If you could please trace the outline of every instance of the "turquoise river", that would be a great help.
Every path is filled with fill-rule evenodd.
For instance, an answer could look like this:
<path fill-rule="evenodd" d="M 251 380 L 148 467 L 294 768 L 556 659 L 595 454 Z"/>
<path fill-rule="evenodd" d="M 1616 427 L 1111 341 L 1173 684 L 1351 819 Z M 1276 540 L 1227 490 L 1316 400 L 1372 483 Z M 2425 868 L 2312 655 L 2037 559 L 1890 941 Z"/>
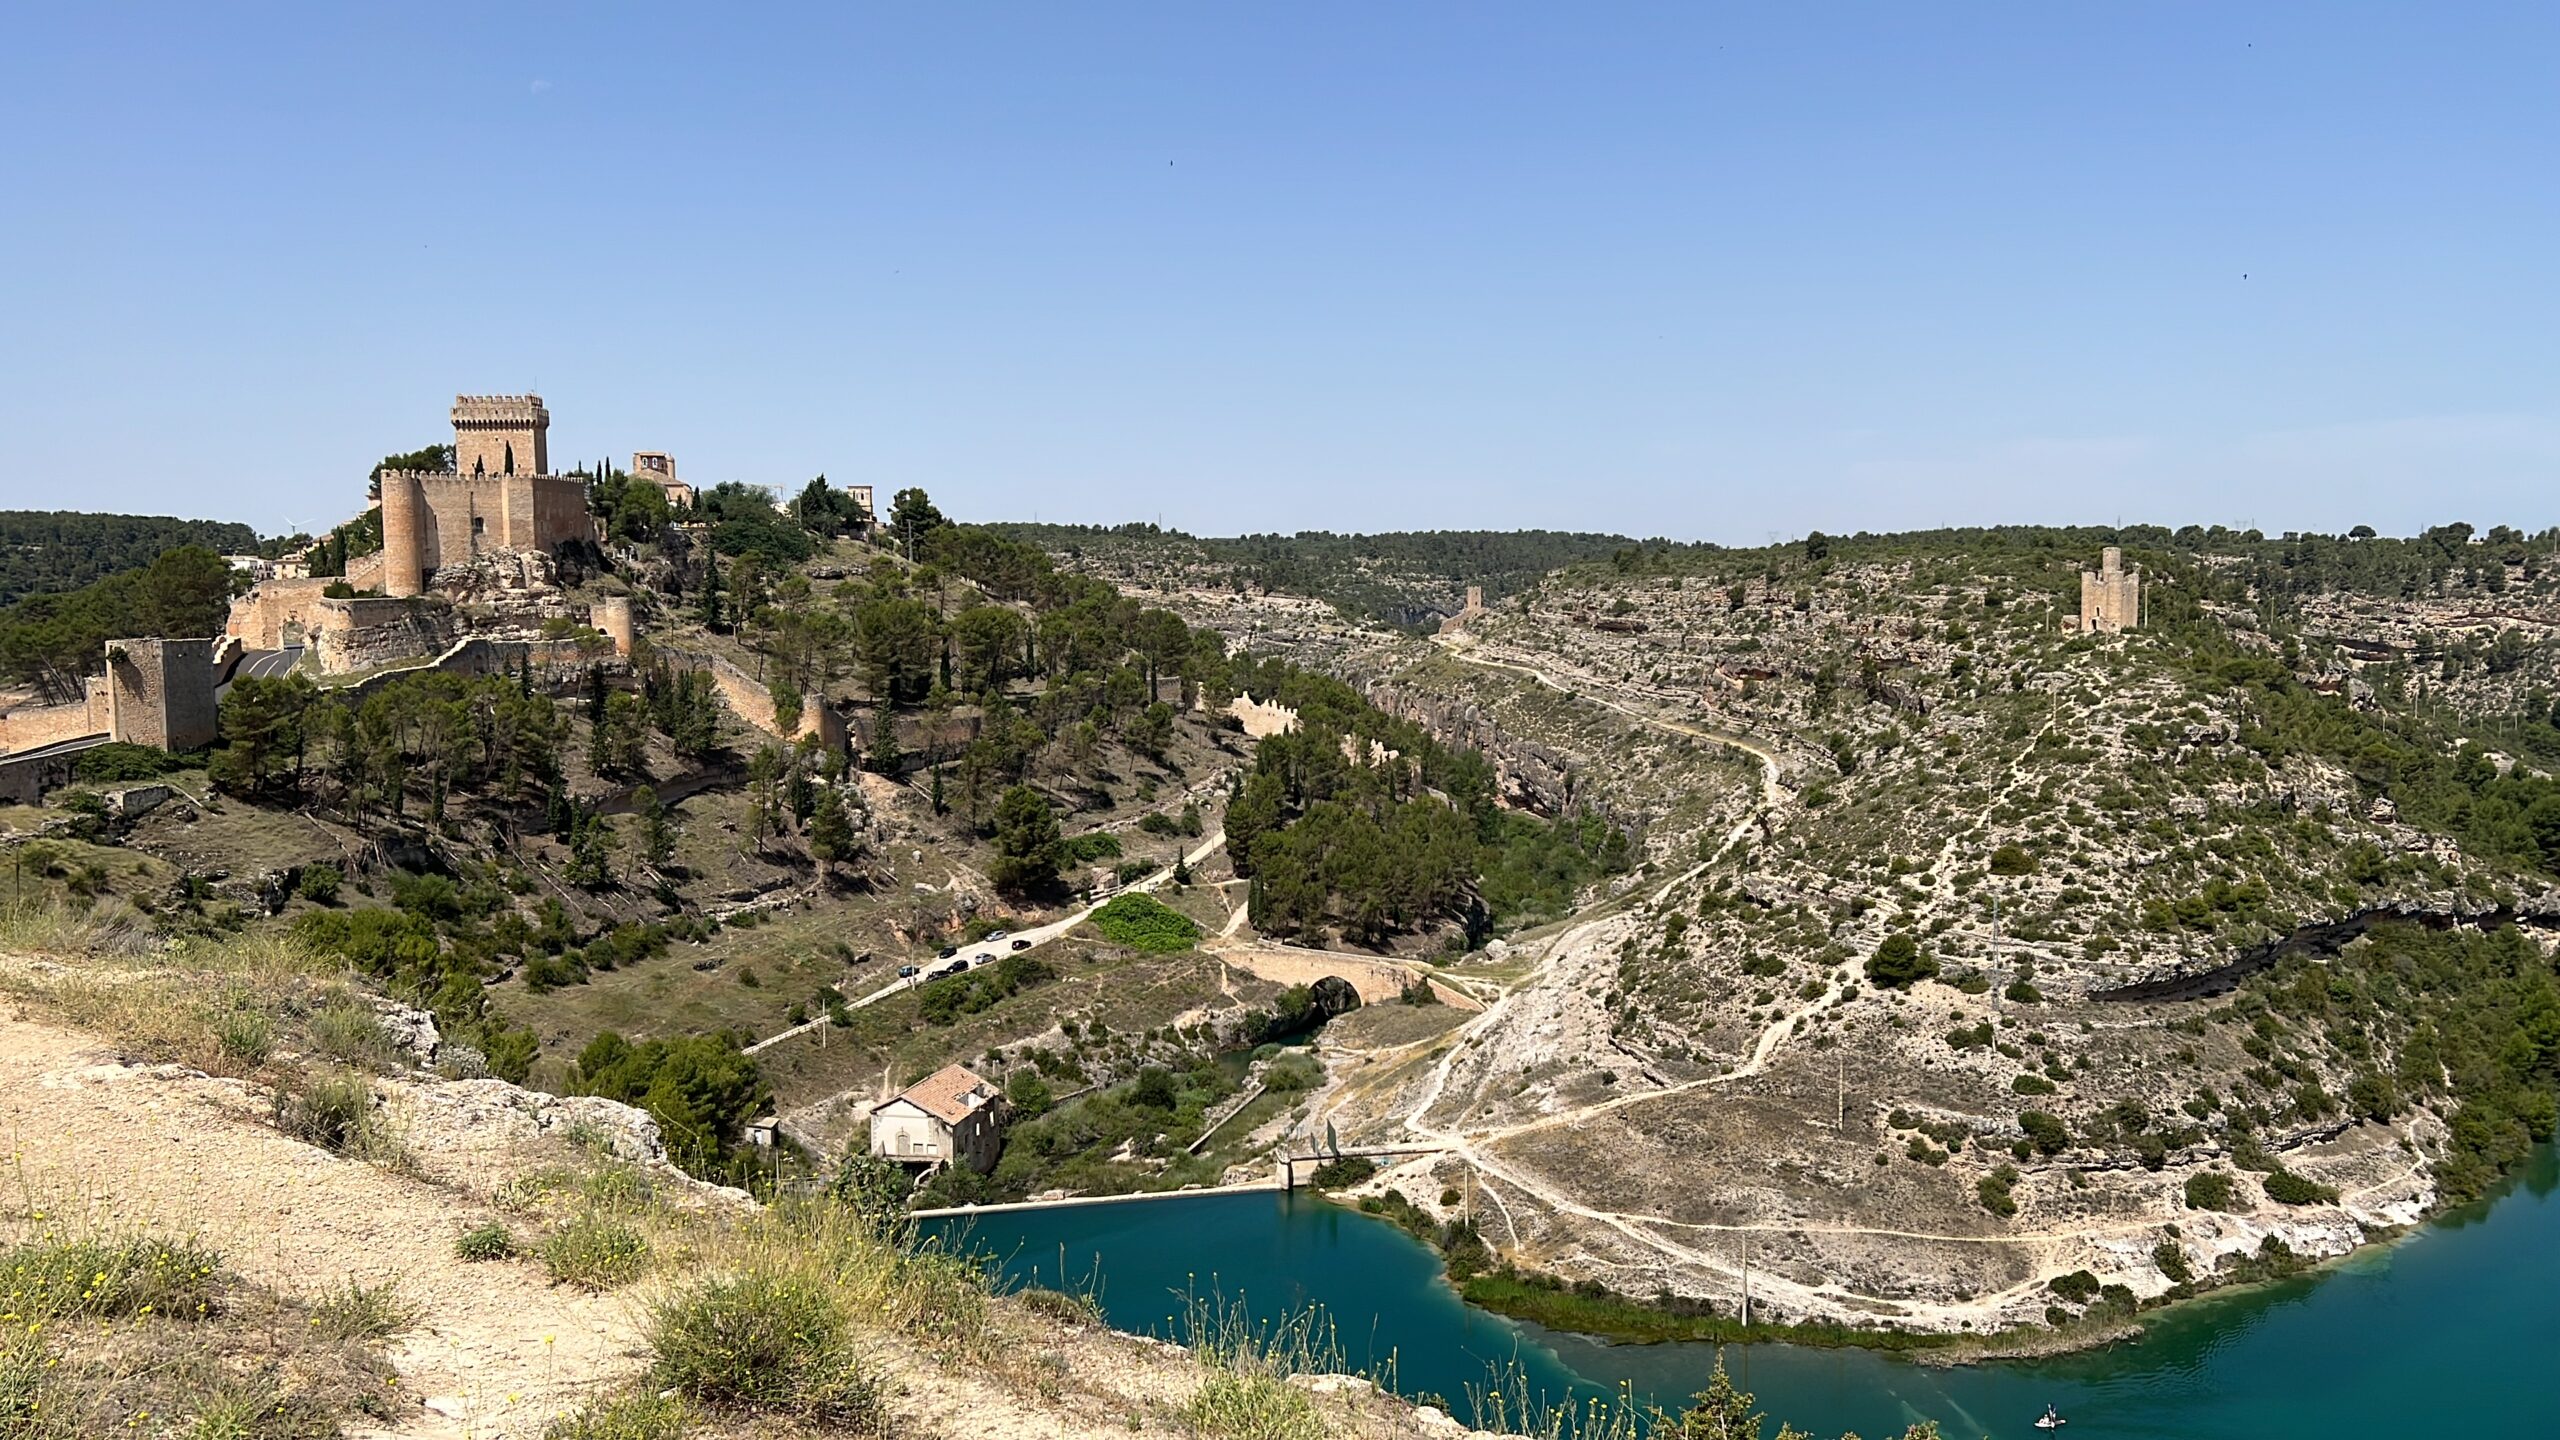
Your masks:
<path fill-rule="evenodd" d="M 2068 1418 L 2071 1440 L 2146 1437 L 2210 1440 L 2560 1434 L 2550 1366 L 2560 1346 L 2560 1161 L 2548 1145 L 2498 1197 L 2310 1275 L 2154 1314 L 2142 1339 L 2056 1359 L 1936 1369 L 1869 1352 L 1768 1344 L 1723 1346 L 1727 1366 L 1772 1417 L 1824 1435 L 1896 1436 L 1913 1419 L 1938 1419 L 1950 1438 L 2039 1436 L 2030 1422 L 2050 1402 Z M 1516 1366 L 1550 1396 L 1603 1395 L 1630 1384 L 1639 1396 L 1672 1407 L 1703 1383 L 1717 1349 L 1704 1344 L 1612 1345 L 1510 1321 L 1463 1305 L 1441 1278 L 1435 1256 L 1395 1227 L 1309 1196 L 1260 1193 L 996 1213 L 970 1219 L 962 1233 L 1018 1283 L 1094 1290 L 1115 1327 L 1180 1338 L 1173 1321 L 1186 1293 L 1240 1300 L 1258 1317 L 1322 1306 L 1351 1365 L 1374 1368 L 1391 1359 L 1401 1390 L 1447 1396 L 1464 1418 L 1469 1393 L 1497 1366 Z"/>

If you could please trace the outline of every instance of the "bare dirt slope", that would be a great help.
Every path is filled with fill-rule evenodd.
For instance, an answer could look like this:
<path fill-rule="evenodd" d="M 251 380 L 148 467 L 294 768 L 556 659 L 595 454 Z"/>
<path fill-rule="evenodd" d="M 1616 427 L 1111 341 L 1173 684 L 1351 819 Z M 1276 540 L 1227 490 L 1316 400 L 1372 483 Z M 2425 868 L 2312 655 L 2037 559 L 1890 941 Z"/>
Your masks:
<path fill-rule="evenodd" d="M 480 1218 L 449 1192 L 287 1139 L 266 1124 L 264 1096 L 243 1083 L 207 1078 L 172 1066 L 132 1066 L 94 1038 L 36 1023 L 0 1019 L 0 1120 L 16 1170 L 14 1203 L 53 1216 L 192 1235 L 217 1248 L 243 1276 L 287 1293 L 315 1295 L 353 1279 L 369 1285 L 394 1280 L 427 1318 L 392 1351 L 404 1388 L 417 1396 L 416 1415 L 391 1434 L 425 1437 L 532 1433 L 559 1408 L 638 1368 L 635 1306 L 628 1300 L 555 1289 L 527 1262 L 464 1265 L 451 1253 L 457 1231 Z"/>

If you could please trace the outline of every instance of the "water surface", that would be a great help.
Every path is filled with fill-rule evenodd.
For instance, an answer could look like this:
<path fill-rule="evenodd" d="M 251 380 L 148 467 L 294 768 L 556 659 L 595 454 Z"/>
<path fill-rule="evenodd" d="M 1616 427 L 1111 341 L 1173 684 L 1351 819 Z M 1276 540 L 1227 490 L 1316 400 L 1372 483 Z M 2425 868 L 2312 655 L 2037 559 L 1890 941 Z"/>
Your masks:
<path fill-rule="evenodd" d="M 2051 1402 L 2070 1419 L 2070 1440 L 2145 1437 L 2209 1440 L 2560 1434 L 2549 1367 L 2560 1350 L 2560 1163 L 2548 1145 L 2499 1197 L 2320 1273 L 2151 1315 L 2143 1339 L 2057 1359 L 1936 1370 L 1873 1352 L 1770 1344 L 1721 1346 L 1728 1367 L 1771 1416 L 1830 1437 L 1851 1428 L 1874 1440 L 1923 1417 L 1941 1421 L 1949 1436 L 2039 1437 L 2029 1422 Z M 968 1237 L 1019 1283 L 1095 1289 L 1115 1327 L 1176 1337 L 1185 1295 L 1221 1295 L 1267 1317 L 1319 1305 L 1334 1319 L 1349 1364 L 1393 1367 L 1400 1389 L 1448 1397 L 1460 1412 L 1492 1368 L 1516 1363 L 1533 1384 L 1556 1396 L 1605 1394 L 1622 1383 L 1669 1407 L 1702 1385 L 1719 1348 L 1703 1344 L 1615 1345 L 1506 1320 L 1464 1305 L 1441 1279 L 1435 1255 L 1393 1226 L 1308 1196 L 1273 1193 L 1004 1213 L 971 1220 Z"/>

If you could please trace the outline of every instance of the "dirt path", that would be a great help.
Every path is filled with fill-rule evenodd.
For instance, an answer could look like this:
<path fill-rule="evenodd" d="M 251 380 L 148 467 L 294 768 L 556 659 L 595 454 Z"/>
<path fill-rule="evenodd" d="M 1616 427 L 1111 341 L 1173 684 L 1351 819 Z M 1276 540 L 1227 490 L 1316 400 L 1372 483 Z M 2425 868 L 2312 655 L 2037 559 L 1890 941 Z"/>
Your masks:
<path fill-rule="evenodd" d="M 637 1307 L 629 1300 L 554 1289 L 530 1261 L 463 1264 L 451 1255 L 456 1234 L 482 1216 L 449 1192 L 289 1140 L 265 1124 L 263 1099 L 247 1085 L 197 1076 L 170 1066 L 129 1066 L 94 1038 L 34 1023 L 0 1019 L 0 1131 L 14 1166 L 8 1203 L 71 1225 L 130 1226 L 198 1237 L 244 1277 L 283 1292 L 314 1297 L 348 1282 L 393 1283 L 429 1317 L 390 1351 L 417 1409 L 389 1430 L 364 1433 L 432 1440 L 489 1440 L 533 1434 L 562 1406 L 639 1369 Z"/>

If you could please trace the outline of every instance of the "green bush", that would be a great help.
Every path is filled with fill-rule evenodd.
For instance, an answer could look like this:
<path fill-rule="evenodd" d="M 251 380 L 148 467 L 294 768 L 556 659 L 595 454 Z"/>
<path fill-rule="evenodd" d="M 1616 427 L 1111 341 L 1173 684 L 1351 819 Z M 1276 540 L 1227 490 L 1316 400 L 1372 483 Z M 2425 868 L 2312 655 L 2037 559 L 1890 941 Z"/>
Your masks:
<path fill-rule="evenodd" d="M 1865 964 L 1865 974 L 1871 982 L 1886 988 L 1903 988 L 1938 973 L 1937 961 L 1921 949 L 1916 939 L 1907 932 L 1896 932 L 1885 939 Z"/>
<path fill-rule="evenodd" d="M 688 1412 L 680 1399 L 652 1394 L 637 1394 L 592 1403 L 575 1414 L 554 1420 L 543 1430 L 543 1440 L 682 1440 L 688 1433 Z"/>
<path fill-rule="evenodd" d="M 795 1274 L 751 1270 L 689 1285 L 656 1305 L 649 1320 L 648 1342 L 655 1359 L 653 1379 L 688 1399 L 755 1413 L 790 1415 L 858 1433 L 876 1433 L 883 1427 L 883 1386 L 859 1352 L 834 1292 L 822 1282 Z"/>
<path fill-rule="evenodd" d="M 342 996 L 323 1005 L 308 1024 L 315 1049 L 334 1061 L 374 1070 L 388 1070 L 395 1066 L 398 1053 L 374 1009 L 354 998 Z"/>
<path fill-rule="evenodd" d="M 2260 1184 L 2268 1198 L 2282 1204 L 2291 1206 L 2332 1203 L 2339 1198 L 2335 1188 L 2312 1181 L 2284 1170 L 2279 1169 L 2263 1177 Z"/>
<path fill-rule="evenodd" d="M 632 1226 L 604 1215 L 585 1213 L 572 1219 L 545 1239 L 540 1252 L 551 1281 L 593 1291 L 609 1290 L 638 1277 L 646 1267 L 649 1251 L 646 1239 Z"/>
<path fill-rule="evenodd" d="M 2206 1171 L 2189 1175 L 2184 1184 L 2184 1201 L 2189 1208 L 2227 1211 L 2233 1208 L 2235 1185 L 2231 1176 L 2218 1172 Z"/>
<path fill-rule="evenodd" d="M 247 1066 L 253 1067 L 263 1064 L 272 1053 L 273 1026 L 265 1011 L 243 1004 L 218 1013 L 214 1023 L 215 1036 L 224 1055 Z"/>
<path fill-rule="evenodd" d="M 324 863 L 305 866 L 296 881 L 296 893 L 303 898 L 317 904 L 326 905 L 335 904 L 343 882 L 343 874 L 337 866 Z"/>
<path fill-rule="evenodd" d="M 399 1295 L 395 1282 L 368 1287 L 350 1279 L 342 1290 L 326 1295 L 312 1308 L 311 1327 L 327 1339 L 342 1341 L 374 1341 L 388 1338 L 416 1324 L 420 1314 L 419 1308 Z"/>
<path fill-rule="evenodd" d="M 1309 1177 L 1308 1183 L 1319 1189 L 1337 1189 L 1359 1184 L 1374 1175 L 1377 1169 L 1376 1163 L 1367 1157 L 1353 1156 L 1332 1159 L 1318 1166 Z"/>
<path fill-rule="evenodd" d="M 1171 953 L 1191 949 L 1201 937 L 1201 929 L 1187 917 L 1144 893 L 1127 893 L 1114 898 L 1092 913 L 1092 922 L 1112 941 L 1146 952 Z"/>
<path fill-rule="evenodd" d="M 1309 1394 L 1270 1374 L 1215 1371 L 1206 1378 L 1185 1407 L 1182 1415 L 1194 1435 L 1222 1440 L 1323 1440 L 1326 1427 Z"/>
<path fill-rule="evenodd" d="M 277 1129 L 291 1138 L 342 1154 L 363 1155 L 379 1137 L 379 1126 L 373 1111 L 374 1096 L 369 1082 L 359 1075 L 334 1069 L 279 1088 L 273 1100 L 273 1116 Z"/>
<path fill-rule="evenodd" d="M 1999 846 L 1991 855 L 1987 865 L 1991 874 L 2004 876 L 2021 876 L 2034 873 L 2038 867 L 2035 858 L 2020 846 L 2013 843 Z"/>
<path fill-rule="evenodd" d="M 483 1262 L 511 1258 L 516 1252 L 516 1244 L 511 1231 L 504 1224 L 492 1221 L 463 1231 L 457 1238 L 454 1249 L 457 1258 L 472 1262 Z"/>
<path fill-rule="evenodd" d="M 2057 1093 L 2057 1087 L 2050 1081 L 2041 1076 L 2030 1073 L 2023 1073 L 2013 1078 L 2011 1085 L 2013 1092 L 2020 1095 L 2045 1096 Z"/>
<path fill-rule="evenodd" d="M 135 1236 L 34 1242 L 0 1251 L 0 1303 L 23 1328 L 46 1320 L 78 1316 L 103 1319 L 150 1313 L 173 1319 L 194 1318 L 211 1313 L 218 1305 L 219 1253 L 194 1243 Z"/>
<path fill-rule="evenodd" d="M 2021 1112 L 2019 1119 L 2021 1127 L 2027 1138 L 2037 1152 L 2047 1155 L 2059 1154 L 2070 1146 L 2070 1135 L 2063 1122 L 2053 1115 L 2038 1111 Z"/>

